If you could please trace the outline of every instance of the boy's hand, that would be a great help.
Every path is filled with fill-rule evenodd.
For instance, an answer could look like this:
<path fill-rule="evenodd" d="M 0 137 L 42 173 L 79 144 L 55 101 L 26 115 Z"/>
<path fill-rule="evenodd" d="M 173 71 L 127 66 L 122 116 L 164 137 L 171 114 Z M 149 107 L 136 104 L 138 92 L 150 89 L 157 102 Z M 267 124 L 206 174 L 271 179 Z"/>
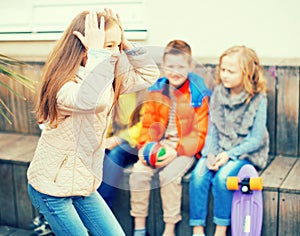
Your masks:
<path fill-rule="evenodd" d="M 138 154 L 139 161 L 141 161 L 143 165 L 148 166 L 148 165 L 145 159 L 144 160 L 144 155 L 143 155 L 145 147 L 146 147 L 146 144 L 144 145 L 139 149 Z"/>
<path fill-rule="evenodd" d="M 156 168 L 161 168 L 167 165 L 174 160 L 177 156 L 177 151 L 171 146 L 166 143 L 162 142 L 161 141 L 161 145 L 165 148 L 165 154 L 158 159 L 160 160 L 156 162 L 155 165 Z"/>
<path fill-rule="evenodd" d="M 73 33 L 82 43 L 86 49 L 87 50 L 92 48 L 95 49 L 103 49 L 105 40 L 105 31 L 104 27 L 105 21 L 104 17 L 101 17 L 100 22 L 100 27 L 98 27 L 98 24 L 97 13 L 93 11 L 91 11 L 86 15 L 85 22 L 85 28 L 84 37 L 82 33 L 78 31 L 74 31 Z"/>

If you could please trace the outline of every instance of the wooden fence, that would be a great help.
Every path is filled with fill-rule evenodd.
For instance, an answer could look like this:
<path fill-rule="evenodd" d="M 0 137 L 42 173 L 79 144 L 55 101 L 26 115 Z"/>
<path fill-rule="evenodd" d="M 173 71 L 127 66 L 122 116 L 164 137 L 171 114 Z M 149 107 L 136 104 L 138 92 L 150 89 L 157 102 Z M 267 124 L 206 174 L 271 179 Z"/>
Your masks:
<path fill-rule="evenodd" d="M 299 222 L 300 218 L 299 202 L 300 198 L 300 188 L 298 177 L 300 167 L 299 150 L 299 66 L 264 66 L 264 72 L 268 82 L 268 119 L 267 123 L 270 136 L 270 158 L 277 157 L 262 174 L 264 183 L 264 214 L 265 212 L 263 235 L 280 235 L 295 236 L 300 234 Z M 26 171 L 31 160 L 40 132 L 32 112 L 35 95 L 30 93 L 20 86 L 10 83 L 14 88 L 25 95 L 28 99 L 24 101 L 17 98 L 1 88 L 0 95 L 15 115 L 13 119 L 13 125 L 9 125 L 5 120 L 0 117 L 0 225 L 8 225 L 27 229 L 32 218 L 36 213 L 28 197 L 26 186 Z M 129 214 L 128 169 L 121 184 L 123 187 L 118 191 L 117 202 L 114 206 L 114 212 L 128 235 L 132 234 L 132 220 Z M 151 194 L 151 206 L 148 222 L 151 235 L 158 235 L 162 229 L 161 218 L 161 204 L 159 196 L 159 189 L 154 189 Z M 191 229 L 188 225 L 188 206 L 189 202 L 188 191 L 189 179 L 187 175 L 183 181 L 183 195 L 182 208 L 183 220 L 178 224 L 177 231 L 179 236 L 190 235 Z M 201 75 L 210 88 L 214 88 L 214 79 L 215 65 L 208 64 L 204 66 L 197 65 L 195 72 Z M 41 75 L 43 63 L 29 63 L 29 66 L 14 68 L 38 82 Z M 210 222 L 207 235 L 212 235 L 213 226 Z"/>
<path fill-rule="evenodd" d="M 299 66 L 264 66 L 264 75 L 266 76 L 268 85 L 268 129 L 270 133 L 270 155 L 299 156 L 300 152 L 299 147 L 300 143 L 299 120 Z M 29 92 L 21 86 L 11 81 L 10 83 L 18 92 L 23 93 L 27 98 L 26 102 L 20 99 L 10 93 L 6 90 L 1 88 L 0 92 L 0 96 L 7 104 L 15 115 L 13 118 L 8 114 L 13 120 L 13 124 L 9 125 L 5 120 L 0 117 L 0 131 L 28 134 L 39 135 L 40 131 L 36 123 L 33 112 L 33 102 L 36 95 Z M 14 67 L 14 69 L 22 73 L 36 81 L 39 81 L 42 71 L 43 63 L 38 63 L 32 62 L 25 66 Z M 206 83 L 210 88 L 214 88 L 214 81 L 215 65 L 208 64 L 206 65 L 196 65 L 195 72 L 199 74 L 204 78 Z"/>

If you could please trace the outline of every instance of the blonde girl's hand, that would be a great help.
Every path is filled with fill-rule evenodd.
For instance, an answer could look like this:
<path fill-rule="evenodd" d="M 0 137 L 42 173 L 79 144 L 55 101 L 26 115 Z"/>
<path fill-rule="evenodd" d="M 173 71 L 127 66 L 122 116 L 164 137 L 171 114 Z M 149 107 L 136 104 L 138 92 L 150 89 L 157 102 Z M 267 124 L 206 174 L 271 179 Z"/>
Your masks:
<path fill-rule="evenodd" d="M 106 8 L 104 10 L 106 15 L 109 16 L 110 16 L 116 19 L 119 23 L 122 33 L 122 41 L 120 49 L 120 51 L 124 49 L 127 50 L 129 50 L 133 48 L 132 44 L 125 38 L 124 30 L 122 26 L 119 14 L 114 12 L 112 9 Z"/>
<path fill-rule="evenodd" d="M 215 163 L 214 163 L 210 169 L 216 171 L 222 166 L 226 164 L 229 160 L 230 158 L 227 153 L 228 152 L 222 152 L 217 155 Z"/>
<path fill-rule="evenodd" d="M 106 141 L 105 148 L 109 150 L 111 150 L 117 146 L 121 144 L 122 140 L 122 139 L 116 136 L 112 136 L 106 139 Z"/>
<path fill-rule="evenodd" d="M 93 11 L 91 11 L 86 15 L 85 20 L 85 28 L 84 37 L 82 33 L 78 31 L 74 31 L 73 33 L 82 43 L 86 49 L 87 50 L 92 48 L 95 49 L 102 49 L 104 48 L 105 36 L 105 30 L 104 28 L 105 20 L 103 16 L 100 19 L 100 27 L 98 27 L 98 24 L 97 13 Z"/>

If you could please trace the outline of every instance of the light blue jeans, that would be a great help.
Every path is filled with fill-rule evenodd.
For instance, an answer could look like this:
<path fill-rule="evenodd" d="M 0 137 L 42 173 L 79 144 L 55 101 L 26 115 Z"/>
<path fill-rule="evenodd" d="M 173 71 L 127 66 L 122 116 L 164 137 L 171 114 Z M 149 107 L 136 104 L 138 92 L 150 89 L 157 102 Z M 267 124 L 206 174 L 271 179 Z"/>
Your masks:
<path fill-rule="evenodd" d="M 189 222 L 190 226 L 205 226 L 208 209 L 210 187 L 212 187 L 212 190 L 214 206 L 213 215 L 214 215 L 213 222 L 217 225 L 222 226 L 226 226 L 230 225 L 231 210 L 231 206 L 233 194 L 233 191 L 228 191 L 226 185 L 226 181 L 228 176 L 236 176 L 243 165 L 250 163 L 246 160 L 230 160 L 216 172 L 208 169 L 206 165 L 207 157 L 201 157 L 191 174 L 190 183 L 189 195 L 190 199 L 190 218 Z"/>
<path fill-rule="evenodd" d="M 74 236 L 81 236 L 88 235 L 88 231 L 94 236 L 123 236 L 125 234 L 111 211 L 105 202 L 101 197 L 97 191 L 86 197 L 77 196 L 71 197 L 55 197 L 44 194 L 37 191 L 28 183 L 28 192 L 31 199 L 32 203 L 46 219 L 56 236 L 63 236 L 67 235 Z"/>

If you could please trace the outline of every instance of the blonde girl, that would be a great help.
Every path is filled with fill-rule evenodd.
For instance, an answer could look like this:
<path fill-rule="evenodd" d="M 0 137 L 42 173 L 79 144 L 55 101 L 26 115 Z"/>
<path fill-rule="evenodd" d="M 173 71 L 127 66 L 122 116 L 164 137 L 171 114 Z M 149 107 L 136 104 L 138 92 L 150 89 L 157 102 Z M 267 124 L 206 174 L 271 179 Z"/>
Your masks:
<path fill-rule="evenodd" d="M 213 92 L 210 105 L 210 118 L 209 129 L 202 155 L 191 175 L 190 184 L 190 224 L 193 228 L 193 236 L 204 236 L 204 230 L 208 208 L 208 203 L 210 188 L 211 185 L 214 201 L 213 220 L 216 225 L 215 236 L 225 236 L 227 228 L 230 223 L 232 192 L 226 189 L 226 178 L 229 176 L 235 176 L 243 165 L 251 163 L 260 170 L 267 165 L 269 140 L 266 126 L 267 114 L 266 82 L 262 74 L 262 69 L 257 55 L 255 51 L 245 46 L 235 46 L 225 51 L 219 58 L 219 65 L 217 71 L 217 85 Z"/>

